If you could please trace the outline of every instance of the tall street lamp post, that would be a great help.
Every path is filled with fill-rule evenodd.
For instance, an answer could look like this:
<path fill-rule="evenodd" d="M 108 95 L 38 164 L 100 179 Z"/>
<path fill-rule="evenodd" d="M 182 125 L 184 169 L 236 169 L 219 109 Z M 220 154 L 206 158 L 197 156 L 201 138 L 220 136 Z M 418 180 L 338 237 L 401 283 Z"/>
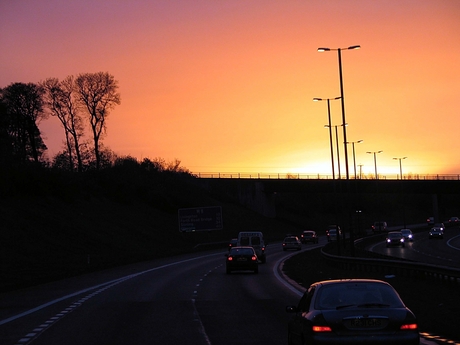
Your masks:
<path fill-rule="evenodd" d="M 355 150 L 355 143 L 360 143 L 364 141 L 362 140 L 357 140 L 359 141 L 349 142 L 347 144 L 351 143 L 352 145 L 353 156 L 354 170 L 354 179 L 357 179 L 356 168 Z"/>
<path fill-rule="evenodd" d="M 407 157 L 404 157 L 400 158 L 392 158 L 395 160 L 399 160 L 400 173 L 400 177 L 401 181 L 403 179 L 402 170 L 402 160 L 409 158 Z"/>
<path fill-rule="evenodd" d="M 342 71 L 341 50 L 350 50 L 359 49 L 361 45 L 353 45 L 355 46 L 350 46 L 346 48 L 339 48 L 335 49 L 327 48 L 318 48 L 317 50 L 318 52 L 333 51 L 337 51 L 338 53 L 339 74 L 340 84 L 341 99 L 342 113 L 342 124 L 343 128 L 344 146 L 345 159 L 346 171 L 346 179 L 349 179 L 348 156 L 347 146 L 346 125 L 345 106 L 344 102 L 343 81 Z"/>
<path fill-rule="evenodd" d="M 332 178 L 335 179 L 334 159 L 333 150 L 332 128 L 331 121 L 330 104 L 330 100 L 337 100 L 341 98 L 339 97 L 335 97 L 337 98 L 329 98 L 325 99 L 319 98 L 314 98 L 313 101 L 322 101 L 327 100 L 328 116 L 328 125 L 329 129 L 330 145 L 331 154 L 332 172 Z"/>
<path fill-rule="evenodd" d="M 381 149 L 380 151 L 366 152 L 369 154 L 373 154 L 374 156 L 374 160 L 375 172 L 375 176 L 376 180 L 378 179 L 377 168 L 376 158 L 376 154 L 384 152 Z"/>
<path fill-rule="evenodd" d="M 343 126 L 341 125 L 334 125 L 330 126 L 328 125 L 324 125 L 325 128 L 329 128 L 333 127 L 335 128 L 336 144 L 337 155 L 338 173 L 338 178 L 341 179 L 341 168 L 340 161 L 339 148 L 338 131 L 338 127 Z M 347 126 L 347 124 L 344 125 Z"/>

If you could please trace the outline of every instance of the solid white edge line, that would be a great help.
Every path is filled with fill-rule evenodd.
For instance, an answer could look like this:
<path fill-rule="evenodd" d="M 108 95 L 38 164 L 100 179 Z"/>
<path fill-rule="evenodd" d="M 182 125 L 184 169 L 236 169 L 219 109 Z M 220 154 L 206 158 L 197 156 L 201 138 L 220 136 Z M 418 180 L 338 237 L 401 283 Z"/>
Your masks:
<path fill-rule="evenodd" d="M 137 273 L 128 275 L 106 282 L 72 293 L 46 303 L 21 313 L 3 320 L 0 320 L 0 326 L 23 317 L 45 308 L 52 305 L 67 299 L 101 287 L 125 280 L 133 278 L 143 274 L 147 273 L 164 268 L 191 261 L 203 258 L 217 255 L 221 255 L 220 251 L 219 253 L 211 254 L 184 260 L 160 266 Z"/>

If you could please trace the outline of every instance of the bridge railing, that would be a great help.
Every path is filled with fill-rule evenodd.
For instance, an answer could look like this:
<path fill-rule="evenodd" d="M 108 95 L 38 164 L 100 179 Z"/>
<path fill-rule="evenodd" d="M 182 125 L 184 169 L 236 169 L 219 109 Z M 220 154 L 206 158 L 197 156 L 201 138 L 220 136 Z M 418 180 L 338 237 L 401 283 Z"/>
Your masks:
<path fill-rule="evenodd" d="M 325 174 L 301 173 L 262 173 L 240 172 L 196 172 L 191 173 L 198 178 L 236 179 L 329 179 L 333 179 L 332 175 Z M 403 175 L 403 180 L 460 180 L 460 174 L 409 174 L 407 175 Z M 378 178 L 384 180 L 400 180 L 400 174 L 395 174 L 393 175 L 378 175 Z M 360 176 L 357 176 L 356 179 L 369 180 L 375 180 L 375 175 L 364 175 Z M 355 179 L 354 175 L 349 178 L 351 179 Z M 344 177 L 340 178 L 344 180 Z"/>

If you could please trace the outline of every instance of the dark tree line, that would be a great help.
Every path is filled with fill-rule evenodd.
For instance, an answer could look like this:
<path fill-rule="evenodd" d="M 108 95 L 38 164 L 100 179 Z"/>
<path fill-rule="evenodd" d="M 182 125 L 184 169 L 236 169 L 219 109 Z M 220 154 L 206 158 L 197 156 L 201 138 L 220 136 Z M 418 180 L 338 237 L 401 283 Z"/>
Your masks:
<path fill-rule="evenodd" d="M 118 91 L 118 83 L 113 76 L 105 72 L 79 74 L 77 77 L 69 76 L 61 81 L 56 78 L 49 78 L 42 82 L 36 83 L 13 83 L 0 90 L 0 159 L 3 166 L 19 166 L 30 163 L 41 165 L 48 165 L 67 170 L 76 170 L 80 172 L 86 169 L 98 169 L 113 163 L 115 155 L 102 145 L 102 137 L 106 130 L 106 122 L 110 112 L 116 105 L 120 104 L 120 95 Z M 47 161 L 46 154 L 47 148 L 43 141 L 39 127 L 40 120 L 46 119 L 49 115 L 57 117 L 60 121 L 65 134 L 65 147 L 64 151 L 56 155 L 51 162 Z M 89 130 L 90 134 L 85 135 L 85 130 Z"/>

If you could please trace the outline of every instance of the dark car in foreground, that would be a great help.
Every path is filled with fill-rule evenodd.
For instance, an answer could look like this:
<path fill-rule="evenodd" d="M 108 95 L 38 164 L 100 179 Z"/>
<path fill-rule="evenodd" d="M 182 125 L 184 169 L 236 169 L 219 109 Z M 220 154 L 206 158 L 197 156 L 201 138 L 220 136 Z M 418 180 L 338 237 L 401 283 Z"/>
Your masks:
<path fill-rule="evenodd" d="M 293 314 L 288 326 L 288 345 L 294 345 L 343 344 L 341 345 L 372 344 L 411 345 L 419 344 L 420 339 L 416 317 L 405 305 L 393 287 L 384 281 L 367 279 L 349 279 L 347 280 L 337 280 L 323 281 L 312 284 L 301 298 L 297 306 L 287 306 L 286 311 Z"/>
<path fill-rule="evenodd" d="M 442 239 L 444 234 L 440 227 L 433 227 L 429 232 L 429 239 L 438 238 Z"/>
<path fill-rule="evenodd" d="M 226 256 L 226 273 L 229 274 L 233 271 L 238 270 L 248 270 L 258 273 L 258 258 L 253 248 L 249 246 L 238 246 L 236 247 L 232 247 L 229 252 Z"/>
<path fill-rule="evenodd" d="M 398 246 L 405 247 L 405 239 L 403 235 L 400 231 L 394 231 L 388 233 L 385 241 L 386 245 L 386 247 L 394 246 Z"/>
<path fill-rule="evenodd" d="M 300 240 L 303 244 L 310 243 L 310 242 L 316 244 L 318 243 L 319 239 L 317 235 L 316 231 L 310 230 L 306 230 L 308 231 L 303 231 L 301 235 L 300 236 Z"/>

